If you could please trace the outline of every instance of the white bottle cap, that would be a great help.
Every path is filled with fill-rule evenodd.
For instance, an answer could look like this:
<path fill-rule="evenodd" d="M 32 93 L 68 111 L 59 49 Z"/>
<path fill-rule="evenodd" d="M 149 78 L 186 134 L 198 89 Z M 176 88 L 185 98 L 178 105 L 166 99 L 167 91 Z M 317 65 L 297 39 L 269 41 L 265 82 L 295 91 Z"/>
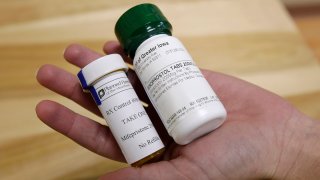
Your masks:
<path fill-rule="evenodd" d="M 77 75 L 81 85 L 84 91 L 90 91 L 97 105 L 101 105 L 101 102 L 97 94 L 92 85 L 95 81 L 107 74 L 111 73 L 118 70 L 122 70 L 127 71 L 128 69 L 127 65 L 125 63 L 122 58 L 119 54 L 110 54 L 97 59 L 93 61 L 87 65 L 82 69 L 80 71 Z"/>
<path fill-rule="evenodd" d="M 127 71 L 128 69 L 127 65 L 125 63 L 122 58 L 119 54 L 110 54 L 97 59 L 93 61 L 87 65 L 78 73 L 78 77 L 80 81 L 83 88 L 84 89 L 88 89 L 92 84 L 92 83 L 105 75 L 118 70 L 123 70 Z"/>

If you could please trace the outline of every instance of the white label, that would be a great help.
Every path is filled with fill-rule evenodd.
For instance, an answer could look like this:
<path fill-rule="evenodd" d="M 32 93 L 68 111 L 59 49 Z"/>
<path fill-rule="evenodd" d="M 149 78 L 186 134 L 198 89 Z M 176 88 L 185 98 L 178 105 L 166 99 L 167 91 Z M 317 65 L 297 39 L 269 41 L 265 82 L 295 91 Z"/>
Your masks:
<path fill-rule="evenodd" d="M 131 164 L 163 148 L 164 146 L 159 136 L 136 94 L 125 73 L 123 72 L 117 72 L 105 77 L 94 85 L 96 91 L 102 104 L 99 107 L 100 111 L 107 122 L 126 159 L 129 164 Z"/>
<path fill-rule="evenodd" d="M 135 70 L 147 93 L 152 103 L 155 107 L 170 135 L 171 130 L 190 113 L 202 107 L 221 103 L 209 84 L 203 76 L 201 72 L 194 62 L 185 48 L 179 40 L 171 36 L 165 36 L 161 35 L 161 36 L 150 39 L 143 43 L 138 49 L 135 56 L 134 61 Z"/>

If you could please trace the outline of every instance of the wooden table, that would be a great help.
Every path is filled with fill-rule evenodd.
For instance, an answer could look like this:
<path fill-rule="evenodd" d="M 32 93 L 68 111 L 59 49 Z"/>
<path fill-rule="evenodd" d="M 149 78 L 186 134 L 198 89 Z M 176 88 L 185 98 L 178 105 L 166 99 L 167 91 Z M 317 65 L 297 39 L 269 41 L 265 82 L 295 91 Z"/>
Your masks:
<path fill-rule="evenodd" d="M 54 64 L 75 73 L 79 70 L 66 63 L 62 57 L 63 50 L 69 44 L 75 42 L 80 43 L 101 52 L 101 47 L 106 40 L 115 39 L 113 28 L 117 19 L 126 9 L 140 2 L 112 1 L 99 0 L 89 1 L 64 0 L 45 1 L 27 0 L 29 1 L 7 1 L 1 2 L 0 11 L 0 83 L 0 111 L 2 116 L 0 130 L 0 179 L 93 179 L 104 173 L 126 166 L 125 164 L 114 162 L 94 154 L 47 127 L 38 120 L 34 111 L 37 102 L 43 99 L 51 99 L 59 102 L 82 114 L 87 115 L 100 122 L 104 121 L 87 112 L 72 102 L 53 93 L 41 87 L 35 80 L 36 71 L 43 64 Z M 208 0 L 192 1 L 166 1 L 156 2 L 174 26 L 174 34 L 183 41 L 198 64 L 201 67 L 233 75 L 261 86 L 282 96 L 287 99 L 303 112 L 314 118 L 320 119 L 320 75 L 319 62 L 315 57 L 320 58 L 320 14 L 305 15 L 301 14 L 294 14 L 294 23 L 283 6 L 276 0 L 259 0 L 213 1 Z"/>

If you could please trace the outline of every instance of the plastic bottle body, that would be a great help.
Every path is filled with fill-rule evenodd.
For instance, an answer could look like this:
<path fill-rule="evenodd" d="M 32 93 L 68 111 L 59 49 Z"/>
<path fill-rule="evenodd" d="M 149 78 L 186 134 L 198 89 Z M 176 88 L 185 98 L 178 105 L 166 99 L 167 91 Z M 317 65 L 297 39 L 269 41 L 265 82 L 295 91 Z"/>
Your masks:
<path fill-rule="evenodd" d="M 112 54 L 100 58 L 92 62 L 86 66 L 78 73 L 78 77 L 84 90 L 89 90 L 93 97 L 109 127 L 123 154 L 127 162 L 133 166 L 138 167 L 159 157 L 164 151 L 164 145 L 141 103 L 131 84 L 124 71 L 128 68 L 119 54 Z"/>
<path fill-rule="evenodd" d="M 149 98 L 156 109 L 163 123 L 170 134 L 178 144 L 187 144 L 197 138 L 219 127 L 226 120 L 226 111 L 219 99 L 194 62 L 184 46 L 177 38 L 164 34 L 160 34 L 152 37 L 144 41 L 136 50 L 133 63 L 137 74 Z"/>
<path fill-rule="evenodd" d="M 102 114 L 110 128 L 124 155 L 129 164 L 132 164 L 161 149 L 165 147 L 164 146 L 150 120 L 135 92 L 124 72 L 119 71 L 119 72 L 108 75 L 93 85 L 102 102 L 99 108 Z"/>

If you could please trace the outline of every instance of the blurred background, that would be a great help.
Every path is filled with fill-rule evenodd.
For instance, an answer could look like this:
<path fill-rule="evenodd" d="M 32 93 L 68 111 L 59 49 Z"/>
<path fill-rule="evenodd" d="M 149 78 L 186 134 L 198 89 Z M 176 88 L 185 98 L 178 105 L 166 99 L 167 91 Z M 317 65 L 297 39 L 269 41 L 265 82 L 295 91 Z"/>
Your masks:
<path fill-rule="evenodd" d="M 97 118 L 69 100 L 65 99 L 42 87 L 36 82 L 35 77 L 38 68 L 44 64 L 53 64 L 75 73 L 79 70 L 65 62 L 62 57 L 64 49 L 69 43 L 79 43 L 102 53 L 102 47 L 105 41 L 116 39 L 113 30 L 117 18 L 127 9 L 145 1 L 76 0 L 57 0 L 53 1 L 45 0 L 0 0 L 0 113 L 1 117 L 0 132 L 0 179 L 94 179 L 107 172 L 115 170 L 127 165 L 103 158 L 81 147 L 72 141 L 49 128 L 38 120 L 34 110 L 37 103 L 43 99 L 49 99 L 57 101 L 82 114 L 104 123 L 103 119 Z M 320 119 L 320 71 L 319 67 L 320 51 L 320 0 L 236 0 L 164 0 L 162 1 L 148 1 L 157 4 L 172 24 L 174 29 L 173 33 L 184 43 L 200 67 L 232 75 L 258 85 L 280 95 L 292 103 L 299 109 L 311 117 Z"/>

